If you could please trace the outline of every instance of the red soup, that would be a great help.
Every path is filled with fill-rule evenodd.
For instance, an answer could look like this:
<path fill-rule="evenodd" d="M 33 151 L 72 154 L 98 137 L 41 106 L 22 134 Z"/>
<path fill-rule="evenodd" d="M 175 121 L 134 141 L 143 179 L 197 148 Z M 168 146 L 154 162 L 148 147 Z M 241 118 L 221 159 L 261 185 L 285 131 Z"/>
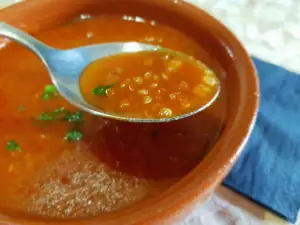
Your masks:
<path fill-rule="evenodd" d="M 84 113 L 73 107 L 61 96 L 51 84 L 46 68 L 38 58 L 30 52 L 17 44 L 11 44 L 0 50 L 0 105 L 0 211 L 8 213 L 16 213 L 61 218 L 85 217 L 116 210 L 160 193 L 186 174 L 197 165 L 214 144 L 223 126 L 226 106 L 226 97 L 223 90 L 220 98 L 208 109 L 190 118 L 165 124 L 136 124 L 107 120 Z M 186 53 L 198 59 L 205 59 L 199 46 L 183 34 L 164 25 L 140 20 L 136 22 L 134 17 L 122 16 L 108 16 L 83 20 L 78 20 L 38 33 L 37 37 L 53 47 L 65 49 L 90 44 L 117 41 L 136 41 L 159 45 Z"/>
<path fill-rule="evenodd" d="M 81 77 L 80 84 L 83 95 L 88 102 L 106 112 L 118 115 L 141 118 L 168 118 L 192 112 L 208 104 L 215 97 L 218 92 L 219 83 L 215 73 L 198 60 L 179 53 L 161 50 L 159 51 L 132 53 L 125 53 L 103 58 L 92 63 L 85 69 Z"/>

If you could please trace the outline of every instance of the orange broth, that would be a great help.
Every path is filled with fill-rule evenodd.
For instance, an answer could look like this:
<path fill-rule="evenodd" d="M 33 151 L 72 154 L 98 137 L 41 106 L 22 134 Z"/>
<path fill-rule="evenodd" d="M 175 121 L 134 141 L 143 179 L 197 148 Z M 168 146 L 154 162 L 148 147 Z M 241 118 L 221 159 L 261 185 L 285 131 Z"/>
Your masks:
<path fill-rule="evenodd" d="M 0 49 L 0 106 L 0 212 L 24 215 L 34 215 L 58 218 L 72 218 L 92 216 L 96 214 L 110 212 L 158 194 L 169 187 L 195 167 L 214 144 L 222 129 L 225 116 L 226 100 L 223 90 L 219 100 L 214 103 L 212 107 L 190 118 L 165 124 L 133 124 L 104 119 L 80 112 L 53 90 L 47 69 L 33 53 L 14 43 Z M 114 41 L 141 41 L 145 43 L 157 44 L 183 52 L 198 58 L 203 52 L 197 44 L 183 34 L 169 27 L 152 21 L 136 22 L 133 17 L 109 16 L 74 21 L 55 27 L 37 34 L 37 38 L 54 47 L 65 49 L 84 45 Z"/>
<path fill-rule="evenodd" d="M 172 53 L 163 51 L 158 51 L 120 54 L 103 58 L 92 63 L 84 70 L 80 80 L 81 91 L 87 102 L 108 113 L 124 116 L 142 118 L 167 118 L 177 116 L 194 111 L 208 104 L 214 97 L 218 91 L 218 81 L 215 74 L 203 64 L 199 61 L 181 54 Z"/>

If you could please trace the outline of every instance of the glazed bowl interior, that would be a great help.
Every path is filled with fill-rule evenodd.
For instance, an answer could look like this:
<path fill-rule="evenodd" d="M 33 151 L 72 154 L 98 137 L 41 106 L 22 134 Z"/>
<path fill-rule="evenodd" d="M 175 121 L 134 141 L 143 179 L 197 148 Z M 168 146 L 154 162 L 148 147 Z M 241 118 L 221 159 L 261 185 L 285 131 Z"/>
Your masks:
<path fill-rule="evenodd" d="M 217 108 L 221 107 L 225 113 L 218 120 L 223 120 L 218 134 L 209 147 L 209 153 L 196 164 L 199 164 L 169 188 L 155 197 L 144 200 L 116 211 L 85 219 L 76 219 L 76 224 L 98 224 L 99 220 L 104 224 L 123 224 L 122 221 L 129 221 L 125 224 L 143 223 L 146 221 L 159 224 L 162 220 L 167 221 L 184 214 L 195 204 L 211 194 L 231 168 L 242 150 L 252 129 L 258 106 L 258 83 L 252 62 L 245 50 L 235 36 L 216 20 L 203 11 L 189 4 L 180 1 L 156 0 L 104 0 L 100 1 L 92 0 L 78 0 L 72 1 L 46 0 L 42 1 L 32 0 L 8 8 L 0 12 L 0 20 L 18 27 L 32 34 L 46 31 L 56 26 L 78 19 L 83 14 L 92 17 L 114 14 L 136 16 L 149 20 L 153 20 L 171 27 L 181 32 L 196 42 L 200 49 L 197 54 L 198 58 L 204 62 L 217 73 L 222 83 L 222 94 L 224 98 Z M 24 217 L 16 214 L 11 217 L 2 216 L 1 221 L 24 221 Z M 43 220 L 46 218 L 26 218 L 28 224 Z M 55 224 L 60 221 L 49 219 Z M 70 224 L 75 224 L 75 221 L 69 221 Z"/>

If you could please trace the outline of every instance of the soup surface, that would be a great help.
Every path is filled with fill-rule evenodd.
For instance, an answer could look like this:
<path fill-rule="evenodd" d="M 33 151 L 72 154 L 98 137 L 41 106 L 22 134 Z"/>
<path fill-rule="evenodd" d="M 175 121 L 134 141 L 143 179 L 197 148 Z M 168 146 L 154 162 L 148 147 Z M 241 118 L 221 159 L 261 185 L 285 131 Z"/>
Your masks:
<path fill-rule="evenodd" d="M 167 188 L 195 167 L 214 144 L 222 128 L 226 109 L 226 96 L 223 90 L 220 99 L 214 103 L 212 107 L 190 118 L 166 124 L 134 124 L 103 119 L 79 111 L 62 98 L 51 84 L 46 68 L 34 54 L 14 43 L 2 48 L 0 52 L 0 163 L 0 211 L 6 213 L 18 213 L 22 215 L 35 215 L 58 218 L 75 218 L 110 212 L 158 194 Z M 140 41 L 146 43 L 157 44 L 180 51 L 198 58 L 206 57 L 201 49 L 195 42 L 179 32 L 163 25 L 129 16 L 104 16 L 85 20 L 80 20 L 55 27 L 38 34 L 37 37 L 53 47 L 65 49 L 84 45 L 114 41 Z"/>
<path fill-rule="evenodd" d="M 81 91 L 87 102 L 108 113 L 127 117 L 144 118 L 166 118 L 173 117 L 192 112 L 208 104 L 216 95 L 218 91 L 219 83 L 216 75 L 201 62 L 192 58 L 179 53 L 162 51 L 145 52 L 121 54 L 104 58 L 93 62 L 84 70 L 80 80 Z"/>

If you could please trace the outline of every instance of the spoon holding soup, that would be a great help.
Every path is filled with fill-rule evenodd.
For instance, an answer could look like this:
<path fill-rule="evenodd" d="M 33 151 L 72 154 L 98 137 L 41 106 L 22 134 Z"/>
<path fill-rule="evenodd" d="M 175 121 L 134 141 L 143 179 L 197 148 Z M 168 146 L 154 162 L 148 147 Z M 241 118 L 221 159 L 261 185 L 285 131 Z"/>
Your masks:
<path fill-rule="evenodd" d="M 220 90 L 220 82 L 215 73 L 199 61 L 182 53 L 157 46 L 134 42 L 119 42 L 100 44 L 65 50 L 54 49 L 39 41 L 27 34 L 5 23 L 0 23 L 0 35 L 7 37 L 23 45 L 36 54 L 45 64 L 50 74 L 52 81 L 61 95 L 65 97 L 70 103 L 92 114 L 108 118 L 133 122 L 166 122 L 181 119 L 195 114 L 210 106 L 218 97 Z"/>

